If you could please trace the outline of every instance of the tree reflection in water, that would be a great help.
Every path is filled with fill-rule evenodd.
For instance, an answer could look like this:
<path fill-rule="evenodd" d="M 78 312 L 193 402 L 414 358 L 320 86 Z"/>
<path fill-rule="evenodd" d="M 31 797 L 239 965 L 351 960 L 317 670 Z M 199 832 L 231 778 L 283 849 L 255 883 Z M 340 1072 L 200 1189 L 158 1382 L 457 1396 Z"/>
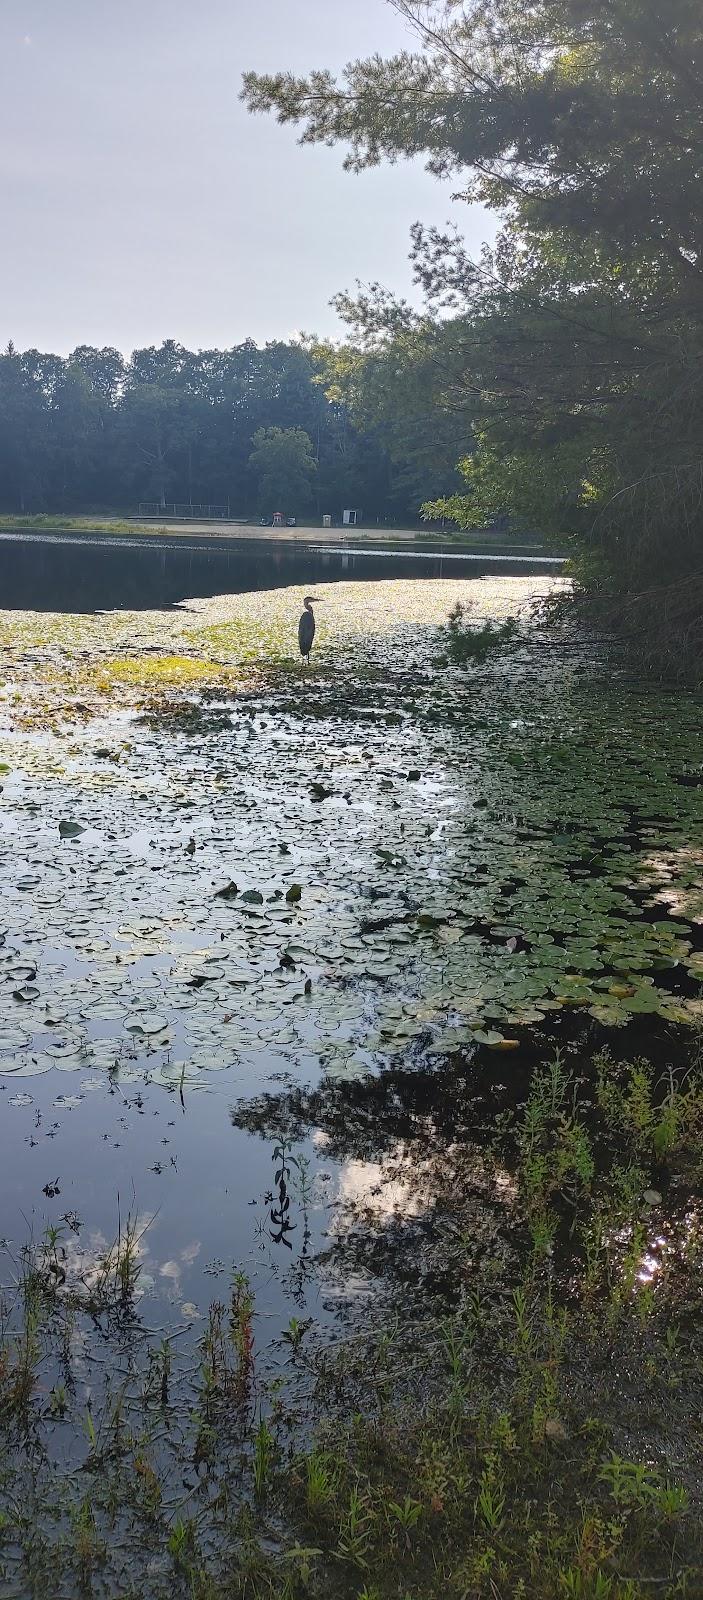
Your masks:
<path fill-rule="evenodd" d="M 291 1249 L 296 1198 L 300 1200 L 303 1238 L 296 1269 L 307 1279 L 314 1267 L 329 1290 L 338 1295 L 345 1285 L 379 1282 L 456 1303 L 474 1280 L 477 1271 L 499 1280 L 515 1247 L 508 1234 L 515 1221 L 516 1186 L 513 1173 L 491 1147 L 500 1110 L 505 1113 L 515 1096 L 496 1083 L 481 1085 L 461 1072 L 425 1073 L 394 1070 L 362 1081 L 323 1080 L 314 1090 L 293 1086 L 238 1103 L 231 1112 L 234 1125 L 276 1140 L 274 1188 L 269 1197 L 272 1243 Z M 329 1245 L 315 1260 L 311 1257 L 308 1207 L 329 1204 L 322 1164 L 327 1160 L 337 1166 Z M 307 1157 L 294 1149 L 311 1136 L 318 1160 L 311 1176 Z"/>

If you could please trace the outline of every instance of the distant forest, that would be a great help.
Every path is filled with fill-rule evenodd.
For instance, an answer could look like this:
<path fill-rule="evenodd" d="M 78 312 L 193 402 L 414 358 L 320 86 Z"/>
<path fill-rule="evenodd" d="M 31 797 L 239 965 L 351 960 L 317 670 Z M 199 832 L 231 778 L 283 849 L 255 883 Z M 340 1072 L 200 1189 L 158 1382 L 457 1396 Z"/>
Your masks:
<path fill-rule="evenodd" d="M 292 515 L 339 515 L 344 506 L 362 507 L 366 521 L 415 517 L 426 495 L 454 480 L 451 451 L 438 478 L 414 452 L 414 445 L 390 448 L 380 426 L 356 427 L 344 398 L 329 394 L 322 355 L 311 344 L 274 342 L 260 348 L 250 339 L 228 350 L 189 351 L 171 339 L 159 347 L 138 348 L 127 361 L 116 349 L 80 346 L 68 357 L 9 347 L 0 357 L 0 508 L 5 512 L 32 513 L 107 509 L 134 510 L 140 502 L 215 504 L 229 508 L 232 516 L 270 515 L 273 508 Z"/>

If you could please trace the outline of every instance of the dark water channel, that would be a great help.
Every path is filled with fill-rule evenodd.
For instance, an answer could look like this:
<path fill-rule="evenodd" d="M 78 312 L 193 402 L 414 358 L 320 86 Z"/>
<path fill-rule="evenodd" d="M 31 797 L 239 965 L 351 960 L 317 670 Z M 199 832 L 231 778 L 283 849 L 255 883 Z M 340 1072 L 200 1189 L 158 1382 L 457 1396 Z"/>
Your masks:
<path fill-rule="evenodd" d="M 519 576 L 535 572 L 558 572 L 563 564 L 559 559 L 514 555 L 478 554 L 454 551 L 327 547 L 295 541 L 249 540 L 214 541 L 179 538 L 25 534 L 1 534 L 0 539 L 0 608 L 80 612 L 108 609 L 156 609 L 176 604 L 185 597 L 206 598 L 225 593 L 242 593 L 338 580 L 367 581 L 423 577 L 461 579 L 488 575 Z"/>

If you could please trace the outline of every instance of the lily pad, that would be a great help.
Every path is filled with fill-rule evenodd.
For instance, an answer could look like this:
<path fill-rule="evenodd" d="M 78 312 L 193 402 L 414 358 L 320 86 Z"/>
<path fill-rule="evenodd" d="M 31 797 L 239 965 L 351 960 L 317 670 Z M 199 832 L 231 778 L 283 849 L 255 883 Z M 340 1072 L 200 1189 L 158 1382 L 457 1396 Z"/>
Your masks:
<path fill-rule="evenodd" d="M 167 1018 L 151 1012 L 147 1012 L 131 1016 L 125 1023 L 125 1027 L 128 1032 L 134 1035 L 142 1035 L 148 1037 L 157 1036 L 166 1032 L 169 1025 Z"/>

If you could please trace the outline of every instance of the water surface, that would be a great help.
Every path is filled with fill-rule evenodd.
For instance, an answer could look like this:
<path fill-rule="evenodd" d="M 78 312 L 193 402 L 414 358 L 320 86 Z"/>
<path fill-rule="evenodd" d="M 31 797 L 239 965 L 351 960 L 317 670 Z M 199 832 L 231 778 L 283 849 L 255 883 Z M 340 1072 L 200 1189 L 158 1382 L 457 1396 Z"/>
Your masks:
<path fill-rule="evenodd" d="M 205 597 L 298 585 L 305 590 L 334 579 L 377 581 L 423 576 L 430 579 L 476 577 L 492 573 L 520 575 L 526 571 L 558 571 L 562 563 L 558 559 L 418 550 L 324 547 L 295 540 L 220 540 L 172 538 L 151 535 L 139 537 L 0 533 L 0 606 L 78 612 L 118 608 L 146 609 L 173 605 L 188 596 Z"/>
<path fill-rule="evenodd" d="M 452 1191 L 475 1195 L 474 1237 L 500 1266 L 511 1246 L 511 1173 L 486 1188 L 476 1147 L 496 1110 L 523 1097 L 531 1066 L 555 1048 L 591 1050 L 606 1038 L 624 1054 L 659 1039 L 664 1054 L 701 1015 L 703 826 L 700 805 L 700 696 L 642 685 L 583 642 L 542 630 L 527 607 L 549 584 L 544 578 L 385 579 L 385 558 L 348 556 L 375 565 L 373 582 L 335 582 L 324 553 L 277 550 L 245 559 L 299 563 L 323 599 L 312 667 L 301 668 L 295 641 L 301 586 L 196 601 L 170 612 L 138 610 L 101 617 L 67 613 L 5 610 L 0 616 L 4 677 L 0 699 L 0 936 L 0 1205 L 5 1305 L 12 1303 L 24 1242 L 54 1228 L 67 1287 L 82 1294 L 130 1214 L 139 1231 L 139 1269 L 121 1361 L 136 1383 L 136 1326 L 169 1338 L 194 1362 L 213 1298 L 226 1302 L 238 1273 L 255 1293 L 257 1351 L 283 1362 L 291 1316 L 327 1331 L 342 1317 L 357 1328 L 382 1296 L 456 1299 L 462 1281 L 442 1269 L 442 1218 L 452 1218 Z M 81 1460 L 82 1417 L 110 1374 L 108 1322 L 88 1316 L 75 1328 L 74 1419 L 50 1428 L 44 1446 Z M 468 672 L 447 665 L 445 617 L 456 600 L 495 620 L 519 612 L 523 626 L 515 653 Z M 171 553 L 129 548 L 95 558 L 169 564 Z M 44 1396 L 56 1385 L 61 1355 L 41 1369 Z M 210 559 L 178 548 L 173 560 Z"/>

